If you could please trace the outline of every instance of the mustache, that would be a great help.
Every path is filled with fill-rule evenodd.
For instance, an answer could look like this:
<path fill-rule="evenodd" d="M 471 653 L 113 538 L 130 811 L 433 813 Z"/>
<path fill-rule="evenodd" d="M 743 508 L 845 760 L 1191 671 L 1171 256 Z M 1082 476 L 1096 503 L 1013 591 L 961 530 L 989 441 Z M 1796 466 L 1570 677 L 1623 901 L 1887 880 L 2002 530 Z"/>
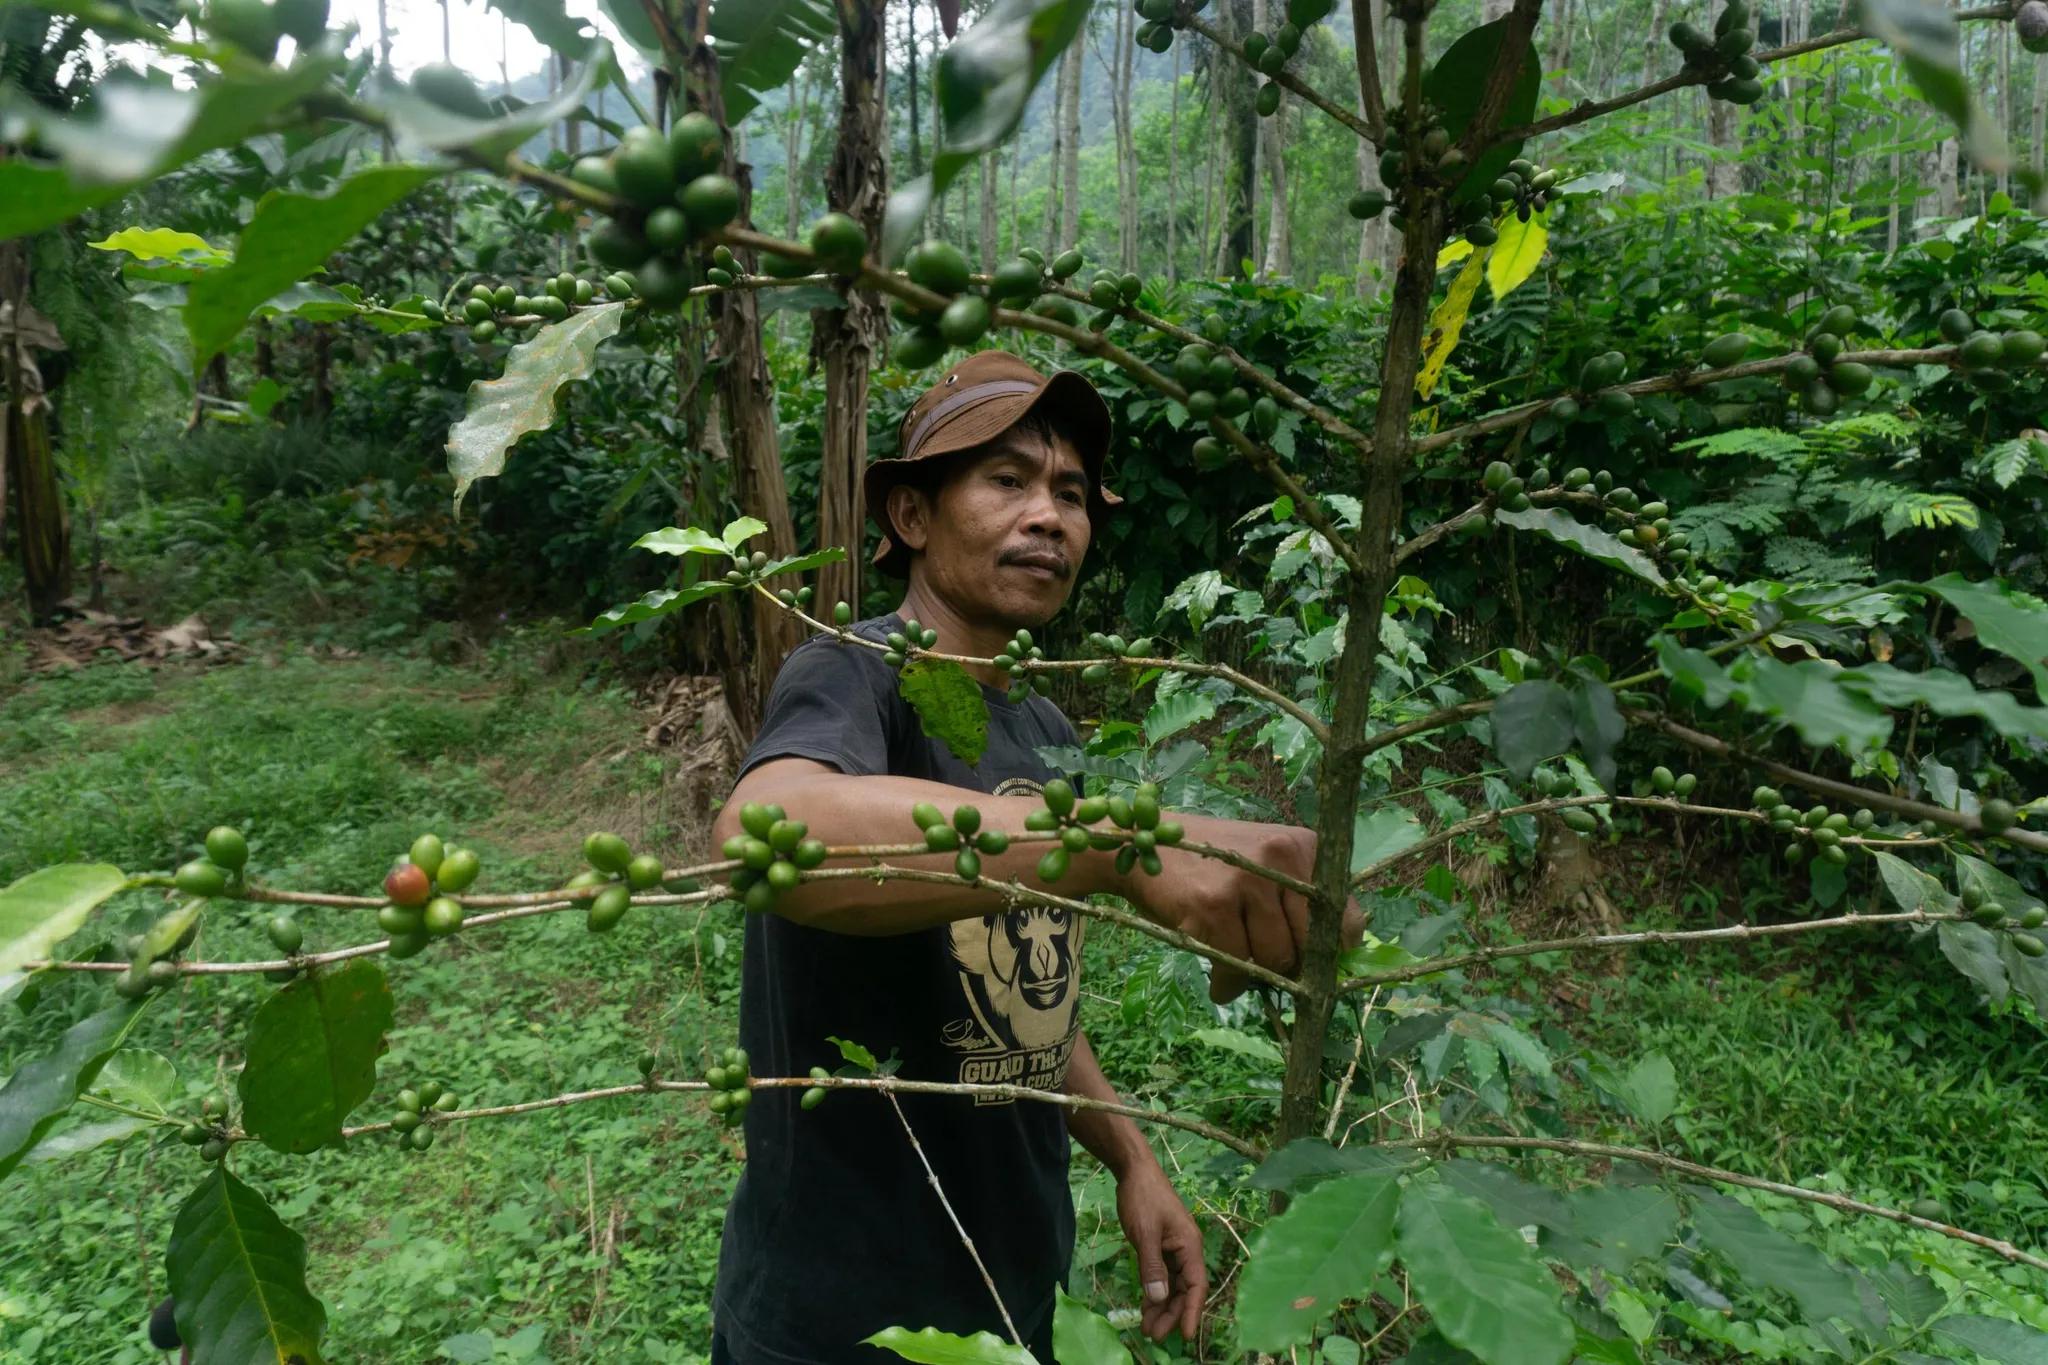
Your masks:
<path fill-rule="evenodd" d="M 1027 548 L 1005 552 L 998 560 L 1000 565 L 1027 564 L 1042 560 L 1052 561 L 1056 566 L 1056 571 L 1061 578 L 1071 577 L 1073 570 L 1072 563 L 1065 554 L 1050 548 Z"/>

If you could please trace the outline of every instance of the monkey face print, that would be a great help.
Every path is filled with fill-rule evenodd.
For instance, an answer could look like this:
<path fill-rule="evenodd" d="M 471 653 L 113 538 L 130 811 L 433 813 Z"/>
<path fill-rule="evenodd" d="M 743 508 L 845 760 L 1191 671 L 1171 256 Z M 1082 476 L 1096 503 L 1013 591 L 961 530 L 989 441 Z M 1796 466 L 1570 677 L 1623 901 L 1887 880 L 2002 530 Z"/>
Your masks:
<path fill-rule="evenodd" d="M 945 1029 L 944 1042 L 962 1056 L 958 1080 L 967 1083 L 1009 1083 L 1050 1091 L 1061 1087 L 1077 1028 L 1083 921 L 1059 907 L 1027 906 L 951 924 L 951 953 L 956 965 L 965 1014 Z M 998 795 L 1036 793 L 1039 784 L 1015 778 L 999 787 Z M 1011 1101 L 978 1097 L 978 1103 L 1005 1103 Z"/>

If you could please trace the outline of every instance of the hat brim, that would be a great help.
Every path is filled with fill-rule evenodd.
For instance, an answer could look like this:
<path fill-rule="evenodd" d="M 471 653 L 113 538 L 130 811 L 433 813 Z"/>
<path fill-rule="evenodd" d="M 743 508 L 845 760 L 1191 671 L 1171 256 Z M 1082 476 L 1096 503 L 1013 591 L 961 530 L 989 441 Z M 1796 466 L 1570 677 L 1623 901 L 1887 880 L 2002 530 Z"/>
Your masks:
<path fill-rule="evenodd" d="M 1108 406 L 1094 386 L 1078 372 L 1063 370 L 1050 375 L 1034 389 L 997 395 L 969 406 L 924 437 L 911 454 L 871 463 L 863 475 L 865 508 L 882 532 L 871 564 L 892 577 L 907 578 L 913 552 L 897 539 L 885 507 L 890 490 L 921 464 L 980 448 L 1041 406 L 1057 404 L 1058 426 L 1074 443 L 1089 484 L 1088 507 L 1092 531 L 1099 533 L 1108 512 L 1124 501 L 1102 485 L 1101 468 L 1111 436 L 1112 419 Z"/>

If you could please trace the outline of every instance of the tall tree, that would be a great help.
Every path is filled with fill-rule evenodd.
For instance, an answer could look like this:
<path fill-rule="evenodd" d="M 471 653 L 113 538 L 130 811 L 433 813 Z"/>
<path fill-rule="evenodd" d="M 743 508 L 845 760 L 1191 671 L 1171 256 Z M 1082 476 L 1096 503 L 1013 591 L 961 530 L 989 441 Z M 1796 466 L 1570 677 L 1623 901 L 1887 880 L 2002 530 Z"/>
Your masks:
<path fill-rule="evenodd" d="M 819 544 L 846 546 L 847 561 L 820 569 L 817 586 L 821 601 L 859 604 L 862 590 L 866 515 L 861 484 L 867 460 L 867 380 L 887 330 L 880 295 L 864 290 L 847 292 L 848 307 L 814 312 L 813 355 L 824 364 L 826 391 L 818 516 Z M 888 187 L 883 94 L 885 87 L 885 38 L 881 5 L 870 0 L 836 0 L 839 34 L 839 108 L 836 138 L 826 184 L 831 207 L 854 218 L 874 242 L 879 240 Z"/>
<path fill-rule="evenodd" d="M 1110 62 L 1114 105 L 1118 182 L 1119 267 L 1125 272 L 1137 269 L 1139 205 L 1133 112 L 1134 66 L 1136 13 L 1130 6 L 1119 6 Z"/>
<path fill-rule="evenodd" d="M 1220 228 L 1214 270 L 1217 275 L 1236 277 L 1241 261 L 1253 258 L 1259 123 L 1254 106 L 1256 80 L 1250 68 L 1219 53 L 1211 55 L 1212 95 L 1226 136 L 1223 183 L 1219 203 Z M 1216 24 L 1225 37 L 1237 40 L 1249 31 L 1251 21 L 1250 0 L 1224 0 L 1218 7 Z"/>
<path fill-rule="evenodd" d="M 1274 115 L 1259 120 L 1260 145 L 1259 152 L 1268 180 L 1267 223 L 1260 273 L 1269 278 L 1285 277 L 1292 274 L 1290 216 L 1284 141 L 1288 103 L 1285 90 L 1281 90 L 1279 103 Z M 1267 29 L 1265 0 L 1253 0 L 1253 26 L 1261 33 Z"/>
<path fill-rule="evenodd" d="M 1058 246 L 1063 250 L 1076 246 L 1079 238 L 1079 156 L 1081 99 L 1084 70 L 1084 44 L 1077 41 L 1069 44 L 1062 55 L 1061 102 L 1058 115 L 1060 130 L 1059 174 L 1061 194 Z"/>
<path fill-rule="evenodd" d="M 1166 211 L 1166 270 L 1169 284 L 1178 282 L 1178 231 L 1182 200 L 1180 180 L 1180 152 L 1181 56 L 1185 43 L 1176 43 L 1173 47 L 1173 62 L 1169 120 L 1169 163 Z"/>
<path fill-rule="evenodd" d="M 32 622 L 49 621 L 71 590 L 72 570 L 69 523 L 48 424 L 49 407 L 34 351 L 63 349 L 56 328 L 30 304 L 32 268 L 29 240 L 20 239 L 0 244 L 0 530 L 5 530 L 11 499 L 14 527 Z"/>

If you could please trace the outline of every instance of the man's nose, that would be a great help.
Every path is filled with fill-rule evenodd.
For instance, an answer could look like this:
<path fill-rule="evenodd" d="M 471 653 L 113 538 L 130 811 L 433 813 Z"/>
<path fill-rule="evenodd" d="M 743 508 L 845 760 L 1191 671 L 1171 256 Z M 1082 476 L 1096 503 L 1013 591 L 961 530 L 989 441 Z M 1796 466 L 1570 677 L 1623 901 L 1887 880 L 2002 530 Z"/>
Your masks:
<path fill-rule="evenodd" d="M 1049 487 L 1039 487 L 1026 508 L 1024 525 L 1026 529 L 1057 541 L 1063 541 L 1066 537 L 1057 492 Z"/>

